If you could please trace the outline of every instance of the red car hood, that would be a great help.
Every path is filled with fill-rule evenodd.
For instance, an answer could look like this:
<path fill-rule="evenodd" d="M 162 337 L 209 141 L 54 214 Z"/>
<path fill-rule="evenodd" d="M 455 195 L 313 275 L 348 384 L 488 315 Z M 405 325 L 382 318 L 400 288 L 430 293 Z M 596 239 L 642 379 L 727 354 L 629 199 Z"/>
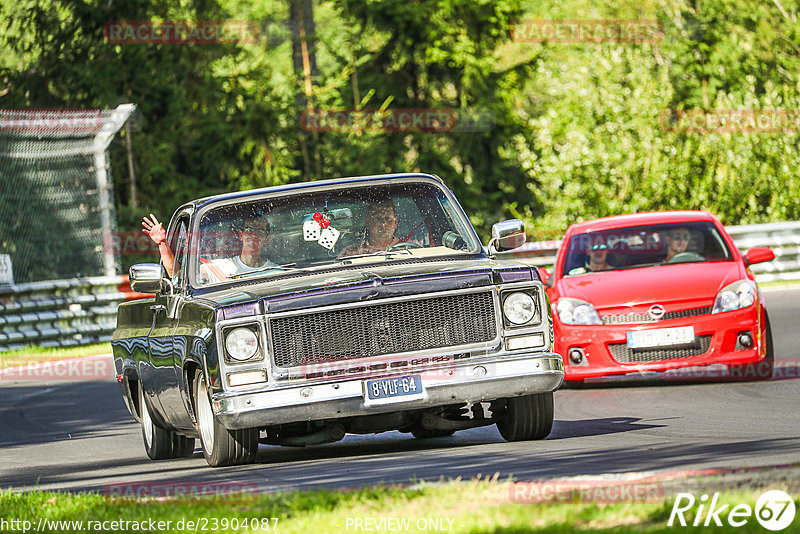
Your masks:
<path fill-rule="evenodd" d="M 558 297 L 568 297 L 580 299 L 590 303 L 600 312 L 611 312 L 622 309 L 628 310 L 656 303 L 664 305 L 668 311 L 685 308 L 707 306 L 712 305 L 718 291 L 727 285 L 745 277 L 744 268 L 737 261 L 725 261 L 657 266 L 617 271 L 601 272 L 558 279 L 557 287 Z"/>

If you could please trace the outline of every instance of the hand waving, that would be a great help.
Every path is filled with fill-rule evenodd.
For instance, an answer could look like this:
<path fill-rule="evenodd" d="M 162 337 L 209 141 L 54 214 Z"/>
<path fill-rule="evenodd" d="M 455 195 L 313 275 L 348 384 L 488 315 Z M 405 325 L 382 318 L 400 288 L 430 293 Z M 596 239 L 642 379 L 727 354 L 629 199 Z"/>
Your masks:
<path fill-rule="evenodd" d="M 150 214 L 149 219 L 147 216 L 143 217 L 142 225 L 143 227 L 143 232 L 147 234 L 157 245 L 159 245 L 166 240 L 166 233 L 161 222 L 160 223 L 153 214 Z"/>

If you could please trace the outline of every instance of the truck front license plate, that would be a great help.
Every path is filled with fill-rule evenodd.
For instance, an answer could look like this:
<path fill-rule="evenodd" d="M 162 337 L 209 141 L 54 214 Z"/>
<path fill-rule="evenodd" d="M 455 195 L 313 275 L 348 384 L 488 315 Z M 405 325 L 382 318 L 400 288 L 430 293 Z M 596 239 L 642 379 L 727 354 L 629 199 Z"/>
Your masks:
<path fill-rule="evenodd" d="M 366 405 L 370 405 L 383 404 L 395 402 L 405 402 L 411 400 L 423 399 L 425 397 L 424 390 L 421 380 L 420 375 L 410 375 L 408 376 L 367 380 L 364 383 L 364 397 Z"/>

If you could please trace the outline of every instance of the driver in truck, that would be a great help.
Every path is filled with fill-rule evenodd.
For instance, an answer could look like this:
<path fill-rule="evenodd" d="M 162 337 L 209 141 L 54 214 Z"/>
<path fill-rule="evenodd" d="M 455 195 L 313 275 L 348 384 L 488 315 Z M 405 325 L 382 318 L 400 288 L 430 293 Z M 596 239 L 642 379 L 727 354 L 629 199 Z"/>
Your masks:
<path fill-rule="evenodd" d="M 394 203 L 390 198 L 369 204 L 365 221 L 366 234 L 360 242 L 346 248 L 340 253 L 339 257 L 367 254 L 385 250 L 401 241 L 394 235 L 398 224 L 398 220 Z"/>

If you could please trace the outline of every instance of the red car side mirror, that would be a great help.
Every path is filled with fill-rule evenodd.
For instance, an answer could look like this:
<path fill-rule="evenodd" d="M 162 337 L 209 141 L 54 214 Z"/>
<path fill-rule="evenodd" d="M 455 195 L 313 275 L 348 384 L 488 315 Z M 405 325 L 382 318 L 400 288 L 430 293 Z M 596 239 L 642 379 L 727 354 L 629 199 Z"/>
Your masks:
<path fill-rule="evenodd" d="M 748 266 L 754 264 L 773 260 L 775 256 L 774 252 L 769 247 L 753 247 L 744 254 L 744 259 Z"/>
<path fill-rule="evenodd" d="M 537 269 L 540 277 L 542 281 L 546 287 L 552 287 L 553 283 L 553 274 L 547 268 L 543 267 L 538 267 Z"/>

